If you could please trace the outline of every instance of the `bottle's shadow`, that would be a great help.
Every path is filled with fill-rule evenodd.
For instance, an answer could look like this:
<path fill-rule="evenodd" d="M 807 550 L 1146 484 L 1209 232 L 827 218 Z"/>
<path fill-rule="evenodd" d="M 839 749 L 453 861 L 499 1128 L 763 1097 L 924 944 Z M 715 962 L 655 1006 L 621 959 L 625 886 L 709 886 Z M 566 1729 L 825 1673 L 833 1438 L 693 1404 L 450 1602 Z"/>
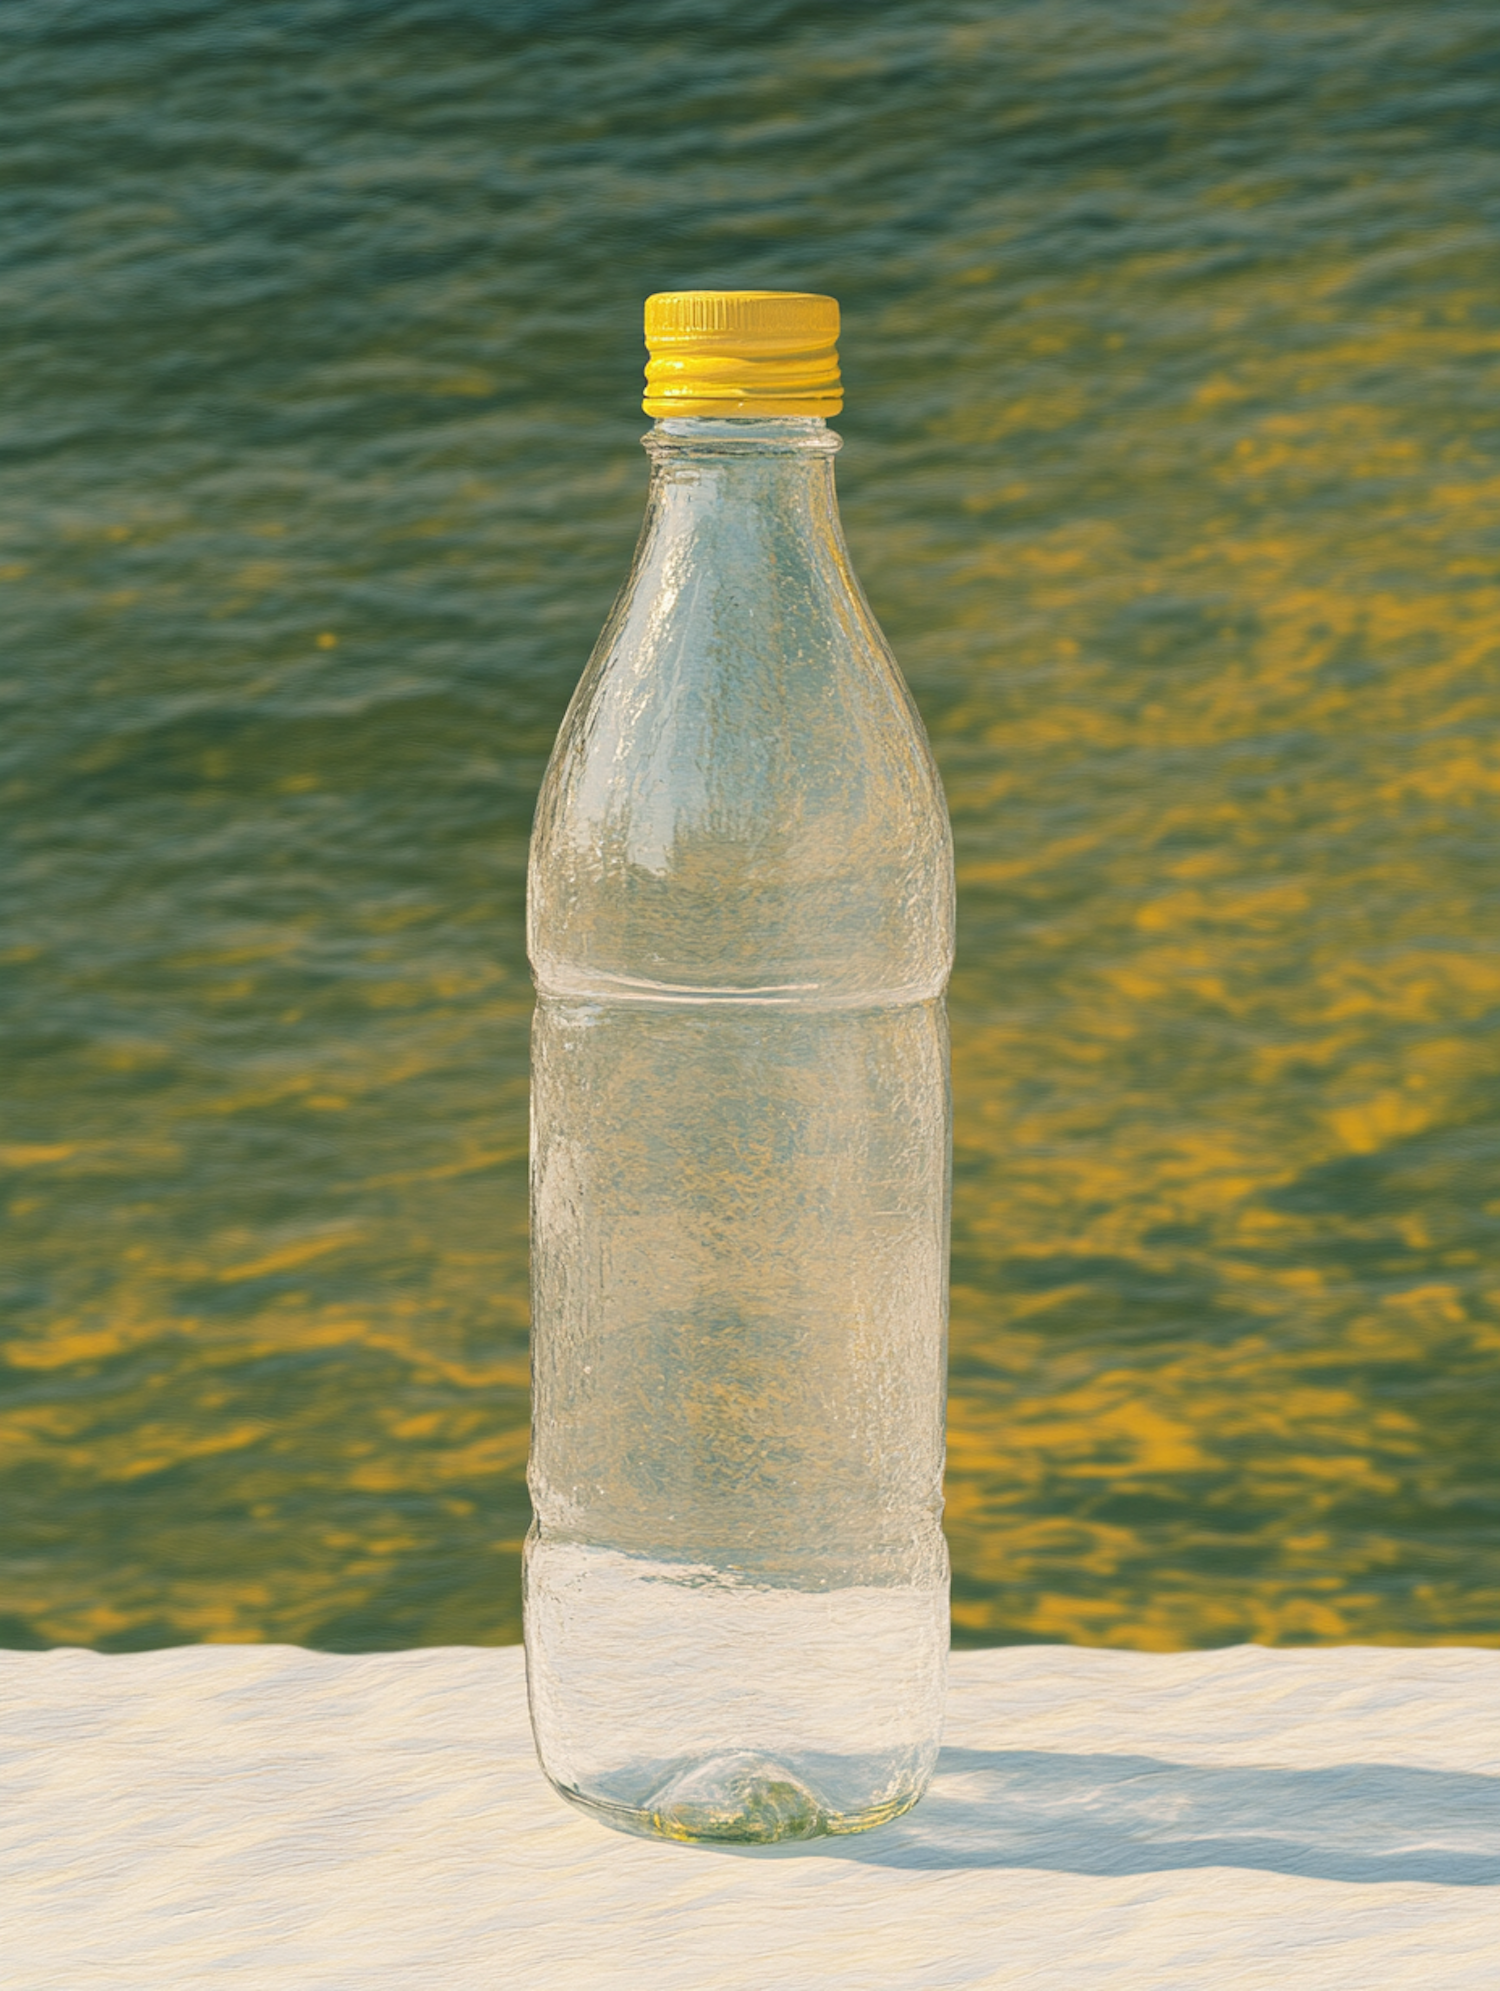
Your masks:
<path fill-rule="evenodd" d="M 819 1853 L 885 1867 L 942 1869 L 1024 1867 L 1093 1875 L 1121 1875 L 1189 1867 L 1251 1868 L 1345 1882 L 1417 1881 L 1450 1885 L 1500 1885 L 1500 1777 L 1366 1764 L 1306 1770 L 1188 1766 L 1142 1757 L 953 1749 L 943 1750 L 930 1792 L 914 1812 L 873 1833 L 819 1843 Z"/>

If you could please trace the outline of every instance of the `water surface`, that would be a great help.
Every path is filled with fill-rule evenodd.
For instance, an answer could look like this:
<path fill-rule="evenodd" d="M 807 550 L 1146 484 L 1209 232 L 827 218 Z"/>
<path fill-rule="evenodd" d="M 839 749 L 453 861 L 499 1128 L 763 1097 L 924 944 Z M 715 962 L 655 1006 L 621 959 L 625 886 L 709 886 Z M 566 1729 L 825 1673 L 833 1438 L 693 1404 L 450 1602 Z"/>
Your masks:
<path fill-rule="evenodd" d="M 290 1639 L 338 1649 L 515 1638 L 526 1444 L 524 839 L 551 735 L 630 554 L 642 496 L 639 307 L 650 289 L 712 284 L 828 289 L 845 305 L 844 511 L 857 562 L 932 729 L 958 832 L 962 946 L 953 1000 L 958 1128 L 950 1500 L 957 1636 L 1171 1646 L 1352 1640 L 1500 1642 L 1500 1035 L 1500 579 L 1500 42 L 1491 8 L 1465 4 L 772 4 L 303 0 L 240 9 L 188 0 L 13 0 L 0 24 L 6 418 L 0 512 L 8 1069 L 1 1145 L 8 1217 L 0 1382 L 0 1640 L 126 1648 L 194 1639 Z"/>

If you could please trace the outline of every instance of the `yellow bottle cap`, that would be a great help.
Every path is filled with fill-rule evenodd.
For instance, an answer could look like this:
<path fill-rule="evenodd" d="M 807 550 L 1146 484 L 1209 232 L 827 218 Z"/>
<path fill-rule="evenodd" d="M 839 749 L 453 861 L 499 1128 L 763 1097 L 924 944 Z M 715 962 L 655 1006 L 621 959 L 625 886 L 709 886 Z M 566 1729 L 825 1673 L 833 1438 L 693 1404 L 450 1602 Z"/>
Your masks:
<path fill-rule="evenodd" d="M 837 352 L 840 310 L 834 298 L 816 294 L 746 290 L 656 293 L 645 301 L 645 338 L 651 357 L 646 367 L 645 412 L 652 416 L 833 416 L 843 407 Z"/>

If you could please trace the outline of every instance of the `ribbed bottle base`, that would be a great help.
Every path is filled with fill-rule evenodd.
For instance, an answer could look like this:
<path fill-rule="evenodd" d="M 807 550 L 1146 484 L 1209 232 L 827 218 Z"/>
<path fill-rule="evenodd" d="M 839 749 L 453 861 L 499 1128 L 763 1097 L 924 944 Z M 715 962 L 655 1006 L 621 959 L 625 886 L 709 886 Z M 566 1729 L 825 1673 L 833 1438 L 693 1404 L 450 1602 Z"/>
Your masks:
<path fill-rule="evenodd" d="M 533 1538 L 527 1550 L 527 1659 L 533 1725 L 543 1768 L 564 1798 L 620 1830 L 687 1842 L 768 1846 L 866 1830 L 900 1814 L 919 1798 L 936 1762 L 943 1706 L 948 1629 L 946 1572 L 935 1566 L 927 1584 L 853 1584 L 812 1590 L 703 1564 L 674 1563 L 575 1543 L 551 1543 Z"/>

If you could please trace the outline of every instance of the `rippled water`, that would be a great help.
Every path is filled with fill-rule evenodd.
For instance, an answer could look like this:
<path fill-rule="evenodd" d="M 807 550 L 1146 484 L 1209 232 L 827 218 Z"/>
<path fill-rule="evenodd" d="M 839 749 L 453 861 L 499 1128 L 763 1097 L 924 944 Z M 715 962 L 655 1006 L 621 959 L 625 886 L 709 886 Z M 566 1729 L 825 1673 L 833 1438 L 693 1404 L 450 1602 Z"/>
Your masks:
<path fill-rule="evenodd" d="M 716 284 L 830 289 L 845 307 L 844 509 L 857 562 L 930 722 L 959 834 L 962 938 L 954 1004 L 958 1147 L 950 1497 L 958 1636 L 1196 1646 L 1234 1640 L 1499 1640 L 1500 930 L 1496 898 L 1500 723 L 1500 46 L 1492 8 L 1462 4 L 754 4 L 356 0 L 13 0 L 0 19 L 5 376 L 3 576 L 7 1259 L 0 1397 L 0 1639 L 128 1647 L 188 1639 L 293 1639 L 337 1648 L 516 1637 L 525 1437 L 523 846 L 549 739 L 629 555 L 641 502 L 639 301 L 655 287 Z"/>

